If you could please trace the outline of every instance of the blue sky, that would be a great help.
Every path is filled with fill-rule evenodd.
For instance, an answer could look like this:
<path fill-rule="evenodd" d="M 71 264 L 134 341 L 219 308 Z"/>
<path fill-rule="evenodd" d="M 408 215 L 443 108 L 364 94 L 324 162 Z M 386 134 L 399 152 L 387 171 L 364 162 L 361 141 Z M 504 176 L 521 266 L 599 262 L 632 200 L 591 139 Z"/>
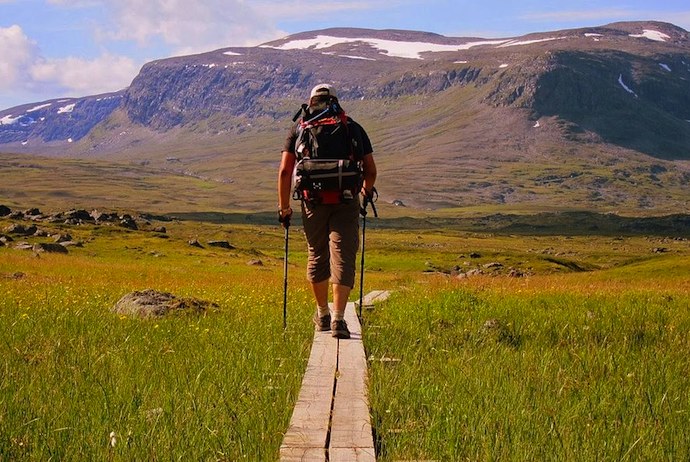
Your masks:
<path fill-rule="evenodd" d="M 690 30 L 690 2 L 686 0 L 618 0 L 551 1 L 541 0 L 503 1 L 489 0 L 289 0 L 0 0 L 0 109 L 60 97 L 83 96 L 118 90 L 127 87 L 143 64 L 154 59 L 214 50 L 222 47 L 255 45 L 293 33 L 330 27 L 358 27 L 378 29 L 405 29 L 427 31 L 457 37 L 506 38 L 536 32 L 600 25 L 618 21 L 653 20 L 669 22 Z"/>

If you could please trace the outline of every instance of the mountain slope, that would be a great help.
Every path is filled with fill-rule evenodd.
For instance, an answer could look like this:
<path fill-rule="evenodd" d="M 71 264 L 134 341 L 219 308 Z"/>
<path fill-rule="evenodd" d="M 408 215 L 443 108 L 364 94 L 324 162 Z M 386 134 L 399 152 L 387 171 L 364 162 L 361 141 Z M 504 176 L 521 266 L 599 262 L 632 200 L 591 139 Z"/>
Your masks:
<path fill-rule="evenodd" d="M 549 32 L 505 39 L 455 38 L 420 32 L 334 29 L 301 33 L 254 48 L 228 48 L 202 54 L 155 61 L 144 66 L 129 88 L 115 95 L 100 111 L 83 112 L 99 97 L 74 104 L 71 118 L 58 118 L 57 102 L 40 110 L 52 111 L 52 117 L 26 124 L 29 105 L 0 112 L 0 149 L 23 152 L 97 156 L 144 163 L 154 168 L 184 172 L 219 181 L 233 180 L 246 194 L 245 202 L 261 207 L 273 204 L 274 168 L 286 128 L 309 88 L 322 80 L 337 86 L 344 106 L 371 133 L 381 168 L 381 184 L 388 197 L 419 207 L 496 206 L 555 206 L 617 210 L 685 207 L 690 151 L 690 37 L 687 31 L 667 23 L 614 23 L 600 27 Z M 88 119 L 90 125 L 74 123 Z"/>

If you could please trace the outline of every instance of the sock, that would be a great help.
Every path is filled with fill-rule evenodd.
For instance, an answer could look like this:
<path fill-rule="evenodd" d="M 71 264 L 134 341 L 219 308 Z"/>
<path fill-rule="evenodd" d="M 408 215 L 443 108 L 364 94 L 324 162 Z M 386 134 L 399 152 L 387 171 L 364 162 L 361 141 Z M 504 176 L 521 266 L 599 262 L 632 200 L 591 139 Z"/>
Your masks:
<path fill-rule="evenodd" d="M 328 305 L 324 307 L 317 306 L 318 316 L 321 317 L 327 316 L 330 312 L 329 306 Z"/>
<path fill-rule="evenodd" d="M 342 312 L 334 312 L 333 315 L 333 320 L 338 321 L 343 320 L 344 318 L 344 313 Z"/>

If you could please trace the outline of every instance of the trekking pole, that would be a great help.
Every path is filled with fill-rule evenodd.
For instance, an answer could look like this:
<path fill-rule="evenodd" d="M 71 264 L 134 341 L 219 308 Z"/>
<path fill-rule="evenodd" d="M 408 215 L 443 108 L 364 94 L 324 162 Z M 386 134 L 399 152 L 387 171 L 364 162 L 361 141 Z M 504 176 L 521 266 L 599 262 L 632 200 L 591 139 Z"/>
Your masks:
<path fill-rule="evenodd" d="M 290 224 L 289 217 L 283 219 L 284 233 L 285 247 L 284 262 L 284 283 L 283 287 L 284 291 L 283 298 L 283 329 L 285 330 L 287 326 L 287 298 L 288 276 L 288 260 L 289 238 L 289 228 Z"/>
<path fill-rule="evenodd" d="M 377 194 L 375 187 L 372 190 L 372 199 L 365 195 L 363 205 L 360 209 L 360 213 L 362 216 L 362 241 L 361 258 L 360 281 L 359 308 L 359 317 L 361 321 L 362 316 L 363 294 L 364 268 L 365 256 L 365 246 L 367 205 L 370 203 L 374 212 L 374 216 L 378 218 L 378 214 L 374 204 L 373 194 Z"/>

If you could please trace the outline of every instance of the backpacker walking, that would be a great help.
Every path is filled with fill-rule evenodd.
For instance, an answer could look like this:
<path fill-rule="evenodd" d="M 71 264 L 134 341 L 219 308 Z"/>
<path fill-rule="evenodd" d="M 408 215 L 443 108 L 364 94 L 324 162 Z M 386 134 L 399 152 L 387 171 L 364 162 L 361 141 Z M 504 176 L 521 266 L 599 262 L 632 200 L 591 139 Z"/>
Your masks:
<path fill-rule="evenodd" d="M 360 195 L 372 199 L 377 174 L 371 142 L 364 129 L 340 108 L 335 88 L 328 84 L 319 84 L 312 89 L 309 100 L 295 118 L 296 122 L 289 132 L 283 148 L 278 177 L 279 221 L 287 228 L 293 213 L 290 203 L 291 197 L 300 200 L 303 224 L 308 246 L 307 277 L 317 303 L 313 321 L 318 331 L 332 331 L 332 337 L 347 339 L 351 336 L 344 318 L 346 304 L 355 282 L 356 258 L 359 242 Z M 333 310 L 328 309 L 329 285 L 333 292 Z M 292 189 L 294 171 L 296 179 L 294 193 Z"/>

